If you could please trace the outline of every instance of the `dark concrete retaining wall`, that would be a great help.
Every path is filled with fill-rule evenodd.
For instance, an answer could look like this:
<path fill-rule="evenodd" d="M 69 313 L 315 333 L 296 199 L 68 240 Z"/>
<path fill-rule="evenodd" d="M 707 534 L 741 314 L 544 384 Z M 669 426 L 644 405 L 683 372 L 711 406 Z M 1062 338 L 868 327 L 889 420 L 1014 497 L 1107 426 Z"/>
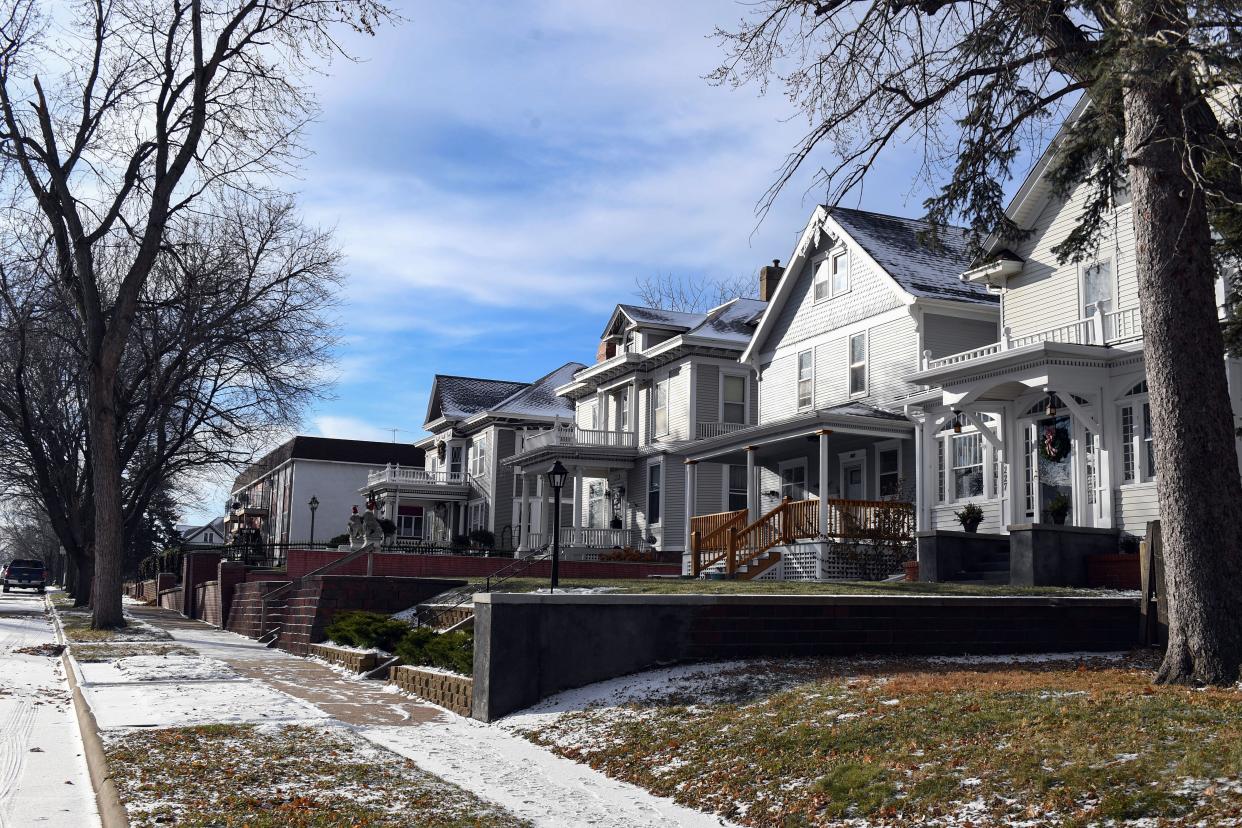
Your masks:
<path fill-rule="evenodd" d="M 790 655 L 943 655 L 1120 650 L 1138 645 L 1139 603 L 1137 598 L 1085 597 L 844 596 L 574 595 L 482 594 L 476 596 L 473 717 L 489 722 L 558 692 L 675 661 Z"/>
<path fill-rule="evenodd" d="M 1088 582 L 1086 558 L 1090 555 L 1117 553 L 1119 543 L 1119 530 L 1076 527 L 1051 524 L 1022 524 L 1010 526 L 1010 584 L 1016 586 L 1086 586 Z"/>
<path fill-rule="evenodd" d="M 495 557 L 415 554 L 411 553 L 380 553 L 373 556 L 373 574 L 403 577 L 454 577 L 477 578 L 486 577 L 514 564 L 512 557 Z M 560 578 L 613 579 L 645 578 L 651 575 L 677 576 L 681 574 L 681 564 L 571 561 L 562 560 L 560 564 Z M 290 550 L 287 554 L 287 573 L 289 578 L 297 578 L 344 556 L 342 552 L 331 550 Z M 366 576 L 367 563 L 364 557 L 328 574 Z M 550 561 L 537 561 L 522 573 L 524 577 L 546 578 L 550 576 Z"/>
<path fill-rule="evenodd" d="M 1010 548 L 1010 538 L 1002 534 L 974 533 L 938 530 L 917 533 L 916 538 L 919 569 L 919 580 L 933 582 L 955 579 L 963 570 L 980 569 L 982 562 L 999 555 L 1008 555 Z"/>
<path fill-rule="evenodd" d="M 473 680 L 468 677 L 455 675 L 414 666 L 398 666 L 391 671 L 391 679 L 398 687 L 407 692 L 464 716 L 471 716 L 473 688 Z"/>

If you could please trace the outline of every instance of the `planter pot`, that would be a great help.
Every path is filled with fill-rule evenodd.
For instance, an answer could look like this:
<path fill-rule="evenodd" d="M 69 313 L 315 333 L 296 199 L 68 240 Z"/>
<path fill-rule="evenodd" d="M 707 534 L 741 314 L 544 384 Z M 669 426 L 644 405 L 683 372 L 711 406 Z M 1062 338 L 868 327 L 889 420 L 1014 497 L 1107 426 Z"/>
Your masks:
<path fill-rule="evenodd" d="M 1067 513 L 1055 513 L 1050 515 L 1052 522 L 1056 525 L 1064 525 L 1066 521 L 1067 517 Z"/>
<path fill-rule="evenodd" d="M 613 518 L 610 522 L 609 528 L 614 530 L 618 530 L 623 528 L 623 523 L 621 519 L 617 518 Z"/>
<path fill-rule="evenodd" d="M 962 524 L 963 530 L 968 533 L 976 533 L 982 519 L 967 522 Z"/>
<path fill-rule="evenodd" d="M 903 565 L 904 567 L 905 580 L 911 582 L 919 580 L 919 564 L 917 560 L 913 561 L 905 561 Z"/>

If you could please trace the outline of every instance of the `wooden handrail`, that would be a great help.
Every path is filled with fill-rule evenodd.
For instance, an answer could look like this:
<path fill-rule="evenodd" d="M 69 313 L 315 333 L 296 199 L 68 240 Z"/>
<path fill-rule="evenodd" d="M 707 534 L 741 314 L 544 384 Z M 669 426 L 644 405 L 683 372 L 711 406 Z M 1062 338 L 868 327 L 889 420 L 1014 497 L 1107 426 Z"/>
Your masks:
<path fill-rule="evenodd" d="M 692 518 L 692 559 L 691 563 L 692 575 L 696 577 L 704 570 L 727 556 L 727 536 L 730 529 L 734 529 L 744 523 L 747 513 L 745 509 L 732 512 L 720 513 Z M 699 526 L 717 524 L 705 534 L 695 525 L 695 521 L 701 521 Z"/>

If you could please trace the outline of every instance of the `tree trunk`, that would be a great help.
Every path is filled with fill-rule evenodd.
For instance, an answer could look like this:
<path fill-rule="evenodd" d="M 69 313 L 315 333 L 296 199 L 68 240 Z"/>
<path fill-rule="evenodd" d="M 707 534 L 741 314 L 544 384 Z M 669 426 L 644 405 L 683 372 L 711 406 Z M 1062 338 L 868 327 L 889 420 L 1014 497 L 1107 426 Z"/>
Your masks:
<path fill-rule="evenodd" d="M 121 490 L 121 471 L 117 448 L 113 379 L 114 373 L 106 371 L 97 361 L 92 361 L 89 385 L 89 400 L 92 423 L 90 446 L 95 515 L 94 536 L 94 575 L 92 588 L 93 628 L 100 630 L 124 625 L 122 606 L 122 577 L 124 542 Z"/>
<path fill-rule="evenodd" d="M 94 576 L 94 559 L 90 556 L 82 556 L 76 563 L 75 574 L 74 607 L 85 607 L 90 606 Z"/>
<path fill-rule="evenodd" d="M 1210 230 L 1203 192 L 1192 183 L 1183 155 L 1185 124 L 1182 118 L 1194 96 L 1191 72 L 1169 65 L 1159 45 L 1141 45 L 1124 93 L 1126 140 L 1146 366 L 1155 452 L 1170 622 L 1169 645 L 1156 680 L 1163 683 L 1230 684 L 1237 680 L 1242 659 L 1242 527 L 1242 495 L 1224 364 L 1223 338 L 1216 312 Z M 1149 0 L 1139 0 L 1127 5 L 1136 32 L 1169 25 L 1150 12 Z"/>

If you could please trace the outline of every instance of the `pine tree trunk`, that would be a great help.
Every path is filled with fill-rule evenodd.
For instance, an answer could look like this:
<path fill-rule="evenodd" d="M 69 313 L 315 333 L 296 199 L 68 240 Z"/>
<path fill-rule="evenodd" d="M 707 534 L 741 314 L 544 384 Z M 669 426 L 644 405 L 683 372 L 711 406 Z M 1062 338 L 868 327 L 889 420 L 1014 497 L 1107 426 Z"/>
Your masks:
<path fill-rule="evenodd" d="M 1183 157 L 1184 120 L 1194 95 L 1190 73 L 1168 65 L 1158 44 L 1137 48 L 1134 72 L 1124 91 L 1126 135 L 1145 357 L 1154 441 L 1170 624 L 1169 645 L 1156 680 L 1165 683 L 1231 684 L 1238 679 L 1242 650 L 1242 496 L 1223 357 L 1223 336 L 1217 319 L 1207 211 L 1202 192 L 1192 184 Z M 1169 25 L 1150 12 L 1155 4 L 1142 0 L 1125 5 L 1138 32 Z"/>
<path fill-rule="evenodd" d="M 102 629 L 122 626 L 124 622 L 122 607 L 123 529 L 120 466 L 117 447 L 115 410 L 113 396 L 113 384 L 99 364 L 91 365 L 89 399 L 92 424 L 90 444 L 95 515 L 94 536 L 94 575 L 92 588 L 93 628 Z"/>

